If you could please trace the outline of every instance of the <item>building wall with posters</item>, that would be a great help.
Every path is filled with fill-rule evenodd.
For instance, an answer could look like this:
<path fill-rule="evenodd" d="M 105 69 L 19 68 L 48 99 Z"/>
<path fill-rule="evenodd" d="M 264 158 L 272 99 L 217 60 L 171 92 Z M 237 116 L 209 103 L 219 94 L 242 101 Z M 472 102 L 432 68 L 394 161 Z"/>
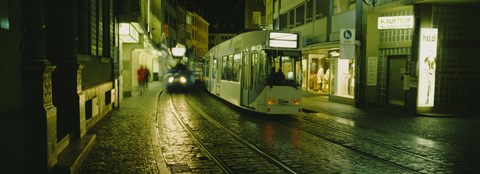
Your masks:
<path fill-rule="evenodd" d="M 480 71 L 480 51 L 475 47 L 480 41 L 480 37 L 474 33 L 480 29 L 480 18 L 471 18 L 480 14 L 475 8 L 480 4 L 476 2 L 457 4 L 434 4 L 398 3 L 391 4 L 386 3 L 376 6 L 374 10 L 369 10 L 367 17 L 366 47 L 366 95 L 375 97 L 367 99 L 367 103 L 372 104 L 389 105 L 404 108 L 410 111 L 426 115 L 448 115 L 469 114 L 478 112 L 479 92 L 478 88 Z M 412 26 L 407 25 L 401 21 L 405 22 L 411 20 Z M 405 16 L 411 16 L 408 20 Z"/>

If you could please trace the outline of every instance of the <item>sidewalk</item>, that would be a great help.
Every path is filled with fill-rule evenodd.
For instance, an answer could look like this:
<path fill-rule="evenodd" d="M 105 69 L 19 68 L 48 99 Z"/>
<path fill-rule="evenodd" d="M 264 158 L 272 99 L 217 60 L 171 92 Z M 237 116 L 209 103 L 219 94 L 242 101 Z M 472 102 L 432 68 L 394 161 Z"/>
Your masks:
<path fill-rule="evenodd" d="M 92 134 L 96 134 L 97 139 L 92 149 L 89 153 L 80 167 L 78 173 L 170 173 L 166 166 L 161 153 L 156 131 L 157 100 L 162 87 L 160 82 L 155 81 L 150 84 L 144 95 L 140 96 L 135 92 L 132 97 L 125 98 L 119 110 L 113 110 L 87 133 Z"/>
<path fill-rule="evenodd" d="M 478 140 L 478 132 L 480 132 L 480 117 L 476 116 L 465 116 L 435 117 L 419 115 L 414 113 L 410 113 L 404 110 L 397 108 L 385 106 L 380 106 L 361 108 L 356 108 L 352 105 L 350 105 L 328 101 L 328 96 L 324 95 L 317 95 L 304 93 L 302 98 L 304 111 L 309 112 L 314 116 L 328 118 L 337 122 L 340 124 L 346 121 L 353 122 L 355 126 L 379 131 L 387 133 L 397 133 L 411 135 L 415 137 L 426 139 L 445 144 L 459 146 L 466 148 L 480 147 L 480 143 Z M 479 154 L 480 150 L 476 150 Z"/>

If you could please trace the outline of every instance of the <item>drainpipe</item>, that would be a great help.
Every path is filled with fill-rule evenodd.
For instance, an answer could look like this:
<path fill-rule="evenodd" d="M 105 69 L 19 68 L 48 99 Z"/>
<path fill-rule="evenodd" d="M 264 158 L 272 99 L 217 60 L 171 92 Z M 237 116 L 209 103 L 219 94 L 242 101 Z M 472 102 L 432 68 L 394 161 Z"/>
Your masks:
<path fill-rule="evenodd" d="M 365 106 L 365 76 L 365 53 L 365 34 L 363 31 L 364 24 L 363 19 L 363 1 L 356 0 L 356 4 L 355 27 L 355 33 L 356 31 L 355 37 L 357 50 L 355 58 L 355 78 L 354 76 L 355 82 L 355 92 L 354 96 L 355 104 L 354 106 L 358 108 Z"/>

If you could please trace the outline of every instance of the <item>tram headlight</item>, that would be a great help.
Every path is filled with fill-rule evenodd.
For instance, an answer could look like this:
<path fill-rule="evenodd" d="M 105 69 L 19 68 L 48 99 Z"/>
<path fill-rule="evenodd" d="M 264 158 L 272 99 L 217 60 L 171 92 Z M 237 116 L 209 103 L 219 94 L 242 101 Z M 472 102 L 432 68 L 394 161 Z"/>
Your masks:
<path fill-rule="evenodd" d="M 174 77 L 169 77 L 168 80 L 169 83 L 172 83 L 174 81 Z"/>
<path fill-rule="evenodd" d="M 294 98 L 293 101 L 293 105 L 300 105 L 301 104 L 301 100 L 298 98 Z"/>
<path fill-rule="evenodd" d="M 272 105 L 276 104 L 276 99 L 274 98 L 268 98 L 267 101 L 267 105 Z"/>
<path fill-rule="evenodd" d="M 182 76 L 181 78 L 180 76 L 180 82 L 182 83 L 186 83 L 187 82 L 186 78 Z"/>

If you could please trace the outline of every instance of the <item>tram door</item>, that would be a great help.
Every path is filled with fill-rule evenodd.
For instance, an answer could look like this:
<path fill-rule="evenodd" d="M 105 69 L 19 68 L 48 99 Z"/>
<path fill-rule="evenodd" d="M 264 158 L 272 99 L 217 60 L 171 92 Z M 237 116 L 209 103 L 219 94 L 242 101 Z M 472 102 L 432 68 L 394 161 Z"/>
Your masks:
<path fill-rule="evenodd" d="M 241 88 L 242 92 L 241 97 L 242 97 L 241 102 L 242 100 L 241 104 L 248 107 L 249 103 L 249 94 L 250 80 L 249 80 L 251 76 L 250 77 L 251 64 L 251 60 L 249 55 L 248 52 L 243 52 L 242 57 L 242 65 L 241 84 Z"/>

